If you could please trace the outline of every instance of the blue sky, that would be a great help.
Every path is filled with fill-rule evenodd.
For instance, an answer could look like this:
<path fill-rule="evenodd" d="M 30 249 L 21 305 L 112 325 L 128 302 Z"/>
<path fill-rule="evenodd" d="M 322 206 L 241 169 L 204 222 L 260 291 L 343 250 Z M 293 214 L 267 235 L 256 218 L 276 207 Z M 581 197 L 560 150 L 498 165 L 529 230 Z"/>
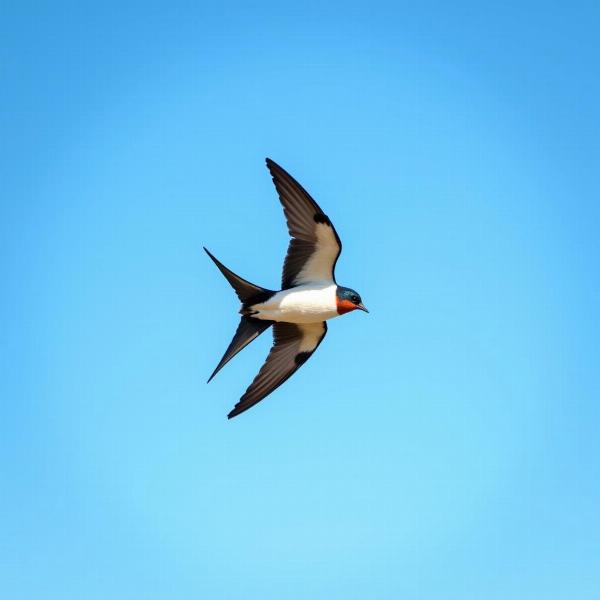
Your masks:
<path fill-rule="evenodd" d="M 2 326 L 0 398 L 0 579 L 3 595 L 12 599 L 164 599 L 169 598 L 253 599 L 593 599 L 600 589 L 599 274 L 598 270 L 600 87 L 598 76 L 600 9 L 589 1 L 562 7 L 546 3 L 332 3 L 101 3 L 57 3 L 5 3 L 0 10 L 0 129 Z M 334 320 L 317 354 L 287 384 L 245 415 L 228 422 L 226 416 L 262 364 L 270 342 L 266 334 L 237 357 L 207 387 L 206 382 L 236 327 L 237 299 L 201 249 L 204 244 L 237 273 L 269 288 L 277 285 L 287 242 L 287 229 L 263 159 L 270 155 L 300 180 L 329 214 L 344 242 L 337 281 L 358 289 L 370 311 Z"/>

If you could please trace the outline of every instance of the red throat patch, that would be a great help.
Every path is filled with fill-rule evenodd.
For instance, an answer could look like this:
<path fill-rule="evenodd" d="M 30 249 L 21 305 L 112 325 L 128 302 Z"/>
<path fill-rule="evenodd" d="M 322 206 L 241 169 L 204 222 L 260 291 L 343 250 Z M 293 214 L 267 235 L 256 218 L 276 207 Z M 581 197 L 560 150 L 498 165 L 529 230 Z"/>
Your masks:
<path fill-rule="evenodd" d="M 341 300 L 336 297 L 337 312 L 341 315 L 353 311 L 358 307 L 350 301 L 346 299 Z"/>

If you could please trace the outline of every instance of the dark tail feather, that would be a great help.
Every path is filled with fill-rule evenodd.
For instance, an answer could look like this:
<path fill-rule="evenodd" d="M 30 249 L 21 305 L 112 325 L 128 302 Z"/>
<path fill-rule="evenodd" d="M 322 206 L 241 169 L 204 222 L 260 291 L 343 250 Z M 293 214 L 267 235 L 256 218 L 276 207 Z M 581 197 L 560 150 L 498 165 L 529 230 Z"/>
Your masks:
<path fill-rule="evenodd" d="M 230 344 L 218 365 L 210 377 L 207 383 L 210 382 L 217 372 L 239 352 L 246 346 L 272 325 L 273 321 L 260 320 L 247 316 L 242 316 L 237 330 Z"/>
<path fill-rule="evenodd" d="M 208 380 L 209 383 L 217 372 L 240 351 L 251 342 L 272 325 L 273 321 L 260 320 L 244 315 L 241 319 L 237 330 L 230 344 L 218 365 Z M 246 307 L 258 301 L 262 301 L 271 296 L 274 292 L 253 284 L 235 274 L 225 266 L 205 248 L 204 249 L 228 281 L 235 291 L 238 297 L 244 306 L 242 312 L 246 311 Z"/>
<path fill-rule="evenodd" d="M 226 267 L 204 247 L 204 250 L 213 261 L 228 281 L 235 291 L 240 301 L 244 304 L 252 303 L 252 299 L 259 299 L 275 294 L 271 290 L 255 285 L 240 277 Z"/>

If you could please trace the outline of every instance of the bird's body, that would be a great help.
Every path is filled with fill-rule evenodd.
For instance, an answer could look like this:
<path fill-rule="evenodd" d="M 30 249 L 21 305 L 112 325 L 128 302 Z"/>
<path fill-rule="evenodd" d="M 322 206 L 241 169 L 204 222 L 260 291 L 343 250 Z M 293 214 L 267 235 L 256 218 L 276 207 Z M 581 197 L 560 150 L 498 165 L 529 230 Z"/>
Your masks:
<path fill-rule="evenodd" d="M 279 291 L 264 302 L 255 304 L 249 307 L 252 316 L 257 319 L 301 324 L 320 322 L 339 316 L 336 298 L 337 285 L 332 283 L 316 283 L 314 284 L 305 284 L 292 288 Z M 247 308 L 242 308 L 242 312 L 246 314 Z"/>
<path fill-rule="evenodd" d="M 341 252 L 341 242 L 330 220 L 300 184 L 276 163 L 267 158 L 267 164 L 283 206 L 291 239 L 284 265 L 281 290 L 273 291 L 251 283 L 235 274 L 205 249 L 207 253 L 232 286 L 242 303 L 240 311 L 241 319 L 233 339 L 209 380 L 234 356 L 268 328 L 273 326 L 274 345 L 258 375 L 227 417 L 232 418 L 256 404 L 289 378 L 314 352 L 327 332 L 326 320 L 358 309 L 368 312 L 362 303 L 360 296 L 352 289 L 340 286 L 336 283 L 334 273 L 335 265 Z"/>

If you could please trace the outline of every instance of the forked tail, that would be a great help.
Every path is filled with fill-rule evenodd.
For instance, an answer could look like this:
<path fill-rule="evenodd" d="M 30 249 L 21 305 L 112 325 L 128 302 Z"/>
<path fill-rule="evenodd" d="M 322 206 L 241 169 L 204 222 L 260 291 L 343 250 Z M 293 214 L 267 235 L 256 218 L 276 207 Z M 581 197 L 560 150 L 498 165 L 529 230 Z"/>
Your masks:
<path fill-rule="evenodd" d="M 210 382 L 217 372 L 239 352 L 272 325 L 273 321 L 255 319 L 247 314 L 243 314 L 235 334 L 230 344 L 216 368 L 208 380 Z M 247 307 L 259 302 L 263 302 L 275 293 L 274 292 L 251 283 L 235 274 L 211 254 L 205 247 L 204 249 L 233 288 L 242 303 L 243 307 L 241 312 L 244 313 Z"/>
<path fill-rule="evenodd" d="M 228 281 L 236 293 L 242 304 L 246 305 L 263 302 L 276 292 L 251 283 L 244 279 L 234 273 L 224 265 L 204 247 L 205 251 Z"/>

